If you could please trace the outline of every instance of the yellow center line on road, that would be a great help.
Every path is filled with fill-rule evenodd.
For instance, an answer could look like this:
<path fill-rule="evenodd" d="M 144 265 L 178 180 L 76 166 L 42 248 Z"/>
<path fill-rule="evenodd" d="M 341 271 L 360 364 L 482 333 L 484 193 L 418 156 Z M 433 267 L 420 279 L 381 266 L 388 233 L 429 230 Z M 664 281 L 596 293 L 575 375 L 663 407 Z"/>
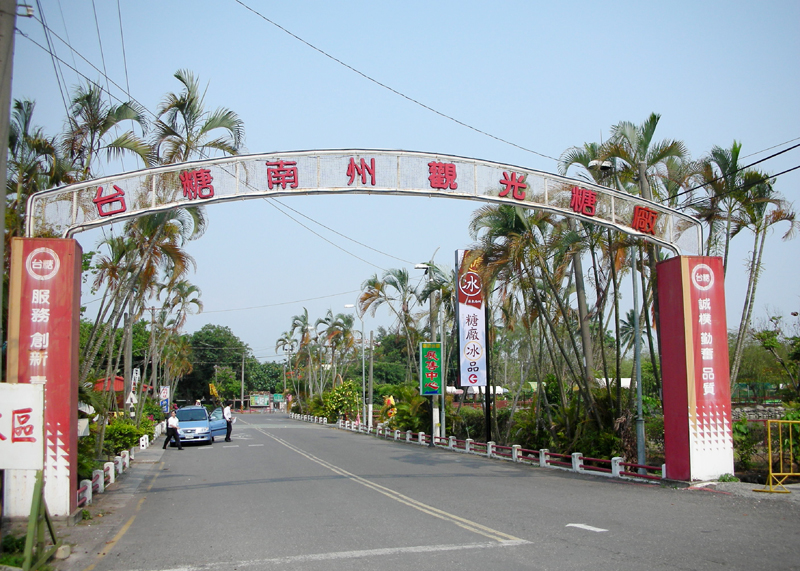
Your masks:
<path fill-rule="evenodd" d="M 432 516 L 452 523 L 462 528 L 499 542 L 511 541 L 518 542 L 525 542 L 519 538 L 493 529 L 425 504 L 407 496 L 349 472 L 300 449 L 288 442 L 257 427 L 258 431 L 295 452 L 320 465 L 336 473 L 405 505 Z"/>
<path fill-rule="evenodd" d="M 146 496 L 140 499 L 135 508 L 135 512 L 123 526 L 111 541 L 107 542 L 104 548 L 97 555 L 94 562 L 83 570 L 85 571 L 92 571 L 96 566 L 113 548 L 116 544 L 125 534 L 131 526 L 136 518 L 140 509 L 146 498 Z M 148 493 L 152 488 L 156 479 L 162 470 L 165 462 L 161 461 L 158 468 L 146 489 Z"/>

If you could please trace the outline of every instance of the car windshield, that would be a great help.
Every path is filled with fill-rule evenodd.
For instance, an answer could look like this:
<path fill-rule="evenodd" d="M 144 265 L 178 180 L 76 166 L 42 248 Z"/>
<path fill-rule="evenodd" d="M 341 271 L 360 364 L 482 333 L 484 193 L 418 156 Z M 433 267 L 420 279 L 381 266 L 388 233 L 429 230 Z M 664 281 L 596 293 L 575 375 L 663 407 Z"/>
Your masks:
<path fill-rule="evenodd" d="M 176 414 L 180 421 L 201 421 L 207 419 L 207 414 L 205 410 L 201 409 L 189 409 L 187 410 L 178 410 Z"/>

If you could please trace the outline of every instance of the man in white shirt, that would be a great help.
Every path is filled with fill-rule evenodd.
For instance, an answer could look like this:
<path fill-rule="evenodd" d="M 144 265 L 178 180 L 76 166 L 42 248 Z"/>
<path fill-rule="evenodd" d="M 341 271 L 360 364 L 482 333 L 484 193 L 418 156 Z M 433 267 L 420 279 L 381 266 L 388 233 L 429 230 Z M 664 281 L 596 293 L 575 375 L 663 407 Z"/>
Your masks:
<path fill-rule="evenodd" d="M 162 449 L 166 449 L 173 437 L 179 450 L 183 450 L 178 429 L 179 427 L 179 420 L 174 409 L 167 421 L 166 439 Z"/>
<path fill-rule="evenodd" d="M 233 420 L 231 412 L 231 407 L 229 401 L 224 408 L 223 412 L 223 416 L 226 421 L 226 435 L 225 442 L 231 442 L 232 423 Z"/>

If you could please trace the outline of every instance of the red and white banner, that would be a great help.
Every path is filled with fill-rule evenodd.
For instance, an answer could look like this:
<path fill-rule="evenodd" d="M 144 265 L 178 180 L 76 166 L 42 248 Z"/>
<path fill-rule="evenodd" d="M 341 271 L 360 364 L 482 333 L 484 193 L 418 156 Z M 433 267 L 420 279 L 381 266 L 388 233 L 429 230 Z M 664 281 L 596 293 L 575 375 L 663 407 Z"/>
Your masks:
<path fill-rule="evenodd" d="M 460 387 L 487 386 L 487 357 L 488 347 L 486 331 L 484 297 L 484 291 L 481 278 L 476 270 L 480 262 L 479 258 L 468 265 L 464 263 L 469 254 L 468 250 L 456 250 L 457 284 L 457 316 L 459 343 L 459 369 Z"/>
<path fill-rule="evenodd" d="M 78 242 L 68 239 L 13 238 L 12 242 L 9 296 L 9 313 L 7 375 L 8 383 L 44 385 L 44 453 L 45 499 L 52 515 L 70 515 L 76 508 L 77 472 L 77 404 L 80 285 L 82 252 Z M 31 506 L 24 497 L 31 489 L 19 474 L 12 474 L 10 482 L 7 471 L 6 504 L 7 515 L 27 515 Z M 28 509 L 22 514 L 7 513 L 18 509 Z"/>
<path fill-rule="evenodd" d="M 723 266 L 720 257 L 691 257 L 681 256 L 659 263 L 657 276 L 659 292 L 665 431 L 665 452 L 668 478 L 682 480 L 699 480 L 712 479 L 734 471 L 729 366 Z"/>

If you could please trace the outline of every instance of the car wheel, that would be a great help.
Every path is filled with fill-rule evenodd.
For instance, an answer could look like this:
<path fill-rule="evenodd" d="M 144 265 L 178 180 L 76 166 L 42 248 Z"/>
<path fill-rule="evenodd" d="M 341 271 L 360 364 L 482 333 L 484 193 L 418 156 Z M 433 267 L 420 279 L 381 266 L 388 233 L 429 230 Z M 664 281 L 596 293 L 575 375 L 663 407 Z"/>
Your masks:
<path fill-rule="evenodd" d="M 210 444 L 213 444 L 215 441 L 215 439 L 213 435 L 210 440 Z"/>

